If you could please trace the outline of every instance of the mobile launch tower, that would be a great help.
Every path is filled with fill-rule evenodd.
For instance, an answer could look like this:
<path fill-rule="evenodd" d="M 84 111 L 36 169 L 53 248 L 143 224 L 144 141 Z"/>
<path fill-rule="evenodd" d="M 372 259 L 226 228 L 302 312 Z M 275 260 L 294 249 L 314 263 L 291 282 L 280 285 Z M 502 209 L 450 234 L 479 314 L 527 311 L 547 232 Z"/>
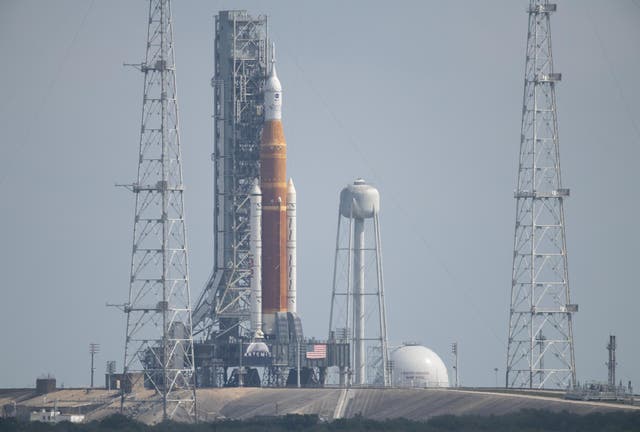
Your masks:
<path fill-rule="evenodd" d="M 286 178 L 286 143 L 282 121 L 282 87 L 276 72 L 275 49 L 269 42 L 266 16 L 253 17 L 245 11 L 222 11 L 215 17 L 215 73 L 212 83 L 214 90 L 214 242 L 214 268 L 194 311 L 194 332 L 199 338 L 195 348 L 198 379 L 201 386 L 240 385 L 258 385 L 281 386 L 291 379 L 291 370 L 295 367 L 298 381 L 308 382 L 307 375 L 300 377 L 301 368 L 309 369 L 311 362 L 317 366 L 320 359 L 302 357 L 307 347 L 303 340 L 302 325 L 297 313 L 296 297 L 296 192 L 292 181 Z M 259 378 L 257 370 L 246 367 L 261 367 L 265 372 Z"/>
<path fill-rule="evenodd" d="M 212 158 L 214 165 L 214 268 L 194 310 L 194 333 L 206 340 L 231 336 L 250 337 L 251 293 L 251 277 L 252 273 L 250 216 L 251 210 L 250 196 L 255 181 L 260 175 L 260 135 L 264 120 L 262 91 L 269 64 L 267 16 L 252 17 L 245 11 L 221 11 L 215 18 L 215 74 L 211 83 L 214 90 L 214 151 Z"/>
<path fill-rule="evenodd" d="M 528 11 L 529 15 L 518 178 L 516 192 L 516 214 L 506 373 L 506 386 L 512 388 L 565 388 L 575 386 L 576 379 L 572 317 L 579 307 L 570 301 L 565 234 L 564 201 L 569 195 L 569 189 L 563 187 L 561 176 L 555 88 L 562 75 L 554 71 L 550 27 L 550 15 L 556 11 L 556 5 L 544 0 L 530 0 Z"/>

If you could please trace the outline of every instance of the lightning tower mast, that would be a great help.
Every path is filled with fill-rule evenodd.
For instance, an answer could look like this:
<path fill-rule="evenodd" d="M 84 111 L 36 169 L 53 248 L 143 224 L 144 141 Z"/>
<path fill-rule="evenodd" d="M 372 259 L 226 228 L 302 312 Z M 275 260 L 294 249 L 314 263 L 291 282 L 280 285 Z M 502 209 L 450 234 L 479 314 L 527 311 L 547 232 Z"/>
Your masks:
<path fill-rule="evenodd" d="M 554 71 L 550 27 L 550 15 L 556 11 L 556 5 L 544 0 L 530 0 L 528 10 L 529 14 L 518 178 L 516 192 L 516 215 L 506 374 L 506 386 L 513 388 L 565 388 L 576 385 L 572 316 L 579 308 L 570 299 L 563 204 L 570 191 L 563 187 L 561 177 L 555 88 L 562 75 Z"/>
<path fill-rule="evenodd" d="M 144 75 L 144 88 L 137 182 L 128 186 L 136 198 L 129 299 L 124 308 L 127 318 L 124 363 L 124 375 L 130 382 L 125 386 L 151 388 L 162 396 L 163 419 L 173 418 L 195 420 L 196 403 L 192 329 L 187 252 L 187 243 L 184 217 L 183 184 L 179 135 L 173 35 L 170 0 L 149 0 L 149 9 L 147 47 L 145 61 L 137 66 Z M 125 396 L 123 387 L 122 402 L 124 406 Z"/>

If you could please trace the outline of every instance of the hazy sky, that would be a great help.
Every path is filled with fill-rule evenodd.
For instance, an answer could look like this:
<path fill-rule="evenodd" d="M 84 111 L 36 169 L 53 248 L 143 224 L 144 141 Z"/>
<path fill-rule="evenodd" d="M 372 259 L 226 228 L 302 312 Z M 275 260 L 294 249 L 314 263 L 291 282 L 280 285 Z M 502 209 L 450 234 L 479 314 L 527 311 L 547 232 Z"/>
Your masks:
<path fill-rule="evenodd" d="M 517 175 L 528 1 L 184 1 L 173 1 L 173 8 L 192 298 L 197 298 L 212 268 L 212 133 L 213 15 L 226 8 L 269 14 L 271 36 L 278 46 L 278 72 L 284 88 L 284 122 L 289 151 L 288 168 L 298 191 L 298 293 L 305 334 L 326 338 L 339 189 L 360 175 L 379 187 L 382 199 L 381 222 L 390 342 L 418 341 L 432 348 L 451 366 L 450 342 L 459 341 L 461 381 L 466 385 L 494 385 L 494 366 L 504 378 L 515 212 L 514 189 Z M 96 360 L 99 383 L 108 359 L 122 367 L 125 315 L 104 305 L 127 300 L 134 207 L 133 195 L 113 184 L 133 182 L 136 176 L 143 75 L 122 62 L 137 63 L 145 57 L 147 2 L 142 0 L 0 0 L 0 58 L 4 59 L 0 82 L 0 271 L 2 275 L 0 388 L 33 386 L 37 376 L 49 372 L 68 387 L 89 384 L 89 342 L 102 344 Z M 581 308 L 573 320 L 578 380 L 606 380 L 606 344 L 610 333 L 618 335 L 618 378 L 640 385 L 639 290 L 636 268 L 640 254 L 638 170 L 640 155 L 640 1 L 560 1 L 552 25 L 555 66 L 564 78 L 557 91 L 563 182 L 572 192 L 565 206 L 571 297 Z"/>

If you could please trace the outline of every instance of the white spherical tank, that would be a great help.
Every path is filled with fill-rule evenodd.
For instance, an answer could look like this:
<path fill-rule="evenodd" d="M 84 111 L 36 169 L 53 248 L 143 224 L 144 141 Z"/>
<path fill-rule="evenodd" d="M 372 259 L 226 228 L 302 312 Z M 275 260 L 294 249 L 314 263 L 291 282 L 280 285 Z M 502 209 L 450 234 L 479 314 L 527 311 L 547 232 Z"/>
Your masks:
<path fill-rule="evenodd" d="M 394 386 L 401 387 L 414 387 L 418 388 L 433 387 L 449 387 L 449 382 L 447 369 L 444 363 L 436 353 L 426 347 L 419 345 L 407 344 L 393 351 L 391 357 L 393 368 L 392 376 Z"/>
<path fill-rule="evenodd" d="M 340 212 L 342 216 L 348 218 L 352 217 L 358 219 L 372 218 L 379 210 L 380 206 L 380 196 L 378 190 L 372 186 L 367 184 L 363 179 L 359 178 L 342 190 L 340 196 Z"/>

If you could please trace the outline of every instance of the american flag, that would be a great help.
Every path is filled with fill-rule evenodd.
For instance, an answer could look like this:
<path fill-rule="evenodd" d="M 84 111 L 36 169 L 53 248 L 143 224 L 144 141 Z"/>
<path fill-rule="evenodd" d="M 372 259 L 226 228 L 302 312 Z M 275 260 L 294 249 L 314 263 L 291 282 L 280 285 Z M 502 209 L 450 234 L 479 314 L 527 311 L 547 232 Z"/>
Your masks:
<path fill-rule="evenodd" d="M 309 351 L 309 346 L 307 349 L 306 354 L 306 358 L 309 359 L 322 359 L 326 358 L 326 344 L 314 344 L 311 351 Z"/>

